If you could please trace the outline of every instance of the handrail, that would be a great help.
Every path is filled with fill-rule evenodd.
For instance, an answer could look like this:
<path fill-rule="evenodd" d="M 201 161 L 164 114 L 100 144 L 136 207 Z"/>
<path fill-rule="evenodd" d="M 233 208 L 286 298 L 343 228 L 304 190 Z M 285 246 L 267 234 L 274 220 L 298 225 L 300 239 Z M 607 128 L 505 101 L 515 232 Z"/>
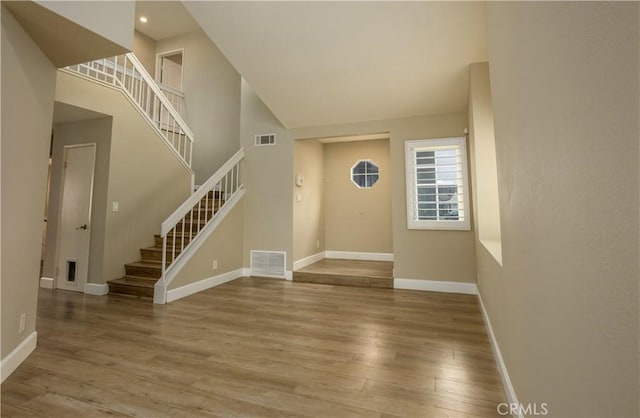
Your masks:
<path fill-rule="evenodd" d="M 184 92 L 180 90 L 174 88 L 162 83 L 158 82 L 158 86 L 160 90 L 165 91 L 183 98 L 184 96 Z"/>
<path fill-rule="evenodd" d="M 142 77 L 151 88 L 162 103 L 166 106 L 168 111 L 171 115 L 179 124 L 181 129 L 193 140 L 193 134 L 192 132 L 182 118 L 174 108 L 151 76 L 133 53 L 128 53 L 124 56 L 129 59 L 140 73 Z"/>
<path fill-rule="evenodd" d="M 206 194 L 213 190 L 214 186 L 232 169 L 244 158 L 245 154 L 244 148 L 242 148 L 226 162 L 204 183 L 163 222 L 161 226 L 161 237 L 164 237 L 172 228 L 178 222 L 199 202 L 203 199 Z"/>
<path fill-rule="evenodd" d="M 66 67 L 66 70 L 78 73 L 89 78 L 117 86 L 124 90 L 142 112 L 150 121 L 167 144 L 190 169 L 192 160 L 194 135 L 170 101 L 132 52 L 125 55 L 102 59 Z"/>
<path fill-rule="evenodd" d="M 244 193 L 245 189 L 241 177 L 240 169 L 246 151 L 242 148 L 234 155 L 172 213 L 161 225 L 162 249 L 162 274 L 154 289 L 160 294 L 154 295 L 154 300 L 163 303 L 166 299 L 166 292 L 167 286 L 190 257 Z"/>

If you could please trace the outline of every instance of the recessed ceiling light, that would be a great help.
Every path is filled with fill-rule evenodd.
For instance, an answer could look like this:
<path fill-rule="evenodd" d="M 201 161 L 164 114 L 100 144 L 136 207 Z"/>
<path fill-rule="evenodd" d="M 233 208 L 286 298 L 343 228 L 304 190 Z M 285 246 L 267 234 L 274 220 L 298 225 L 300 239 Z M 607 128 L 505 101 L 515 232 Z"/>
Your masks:
<path fill-rule="evenodd" d="M 147 17 L 143 16 L 142 16 L 139 18 L 140 22 L 145 23 L 149 22 L 148 21 Z"/>

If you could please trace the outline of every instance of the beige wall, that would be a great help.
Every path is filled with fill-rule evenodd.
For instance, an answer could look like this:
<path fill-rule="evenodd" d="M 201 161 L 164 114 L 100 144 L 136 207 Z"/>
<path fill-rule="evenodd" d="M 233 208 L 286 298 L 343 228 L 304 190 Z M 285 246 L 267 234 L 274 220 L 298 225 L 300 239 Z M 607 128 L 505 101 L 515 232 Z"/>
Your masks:
<path fill-rule="evenodd" d="M 135 2 L 131 1 L 106 1 L 101 1 L 80 2 L 76 1 L 37 1 L 36 3 L 106 39 L 116 43 L 121 46 L 129 50 L 133 50 L 133 37 L 135 18 Z"/>
<path fill-rule="evenodd" d="M 390 133 L 389 145 L 390 149 L 392 182 L 392 218 L 394 265 L 396 278 L 465 282 L 475 282 L 476 276 L 474 236 L 472 231 L 434 231 L 408 230 L 406 220 L 406 193 L 404 144 L 405 140 L 462 136 L 467 123 L 467 115 L 463 112 L 450 114 L 432 115 L 331 126 L 293 129 L 290 131 L 296 139 L 301 139 L 386 132 Z"/>
<path fill-rule="evenodd" d="M 63 163 L 65 145 L 69 145 L 85 143 L 96 143 L 96 154 L 90 229 L 91 233 L 88 272 L 88 283 L 101 283 L 103 265 L 105 234 L 105 224 L 107 208 L 107 197 L 109 173 L 109 164 L 112 118 L 104 118 L 64 123 L 54 125 L 54 133 L 49 206 L 43 273 L 43 277 L 54 278 L 56 265 L 57 230 L 60 213 L 59 209 L 61 193 L 61 184 L 64 170 Z"/>
<path fill-rule="evenodd" d="M 235 270 L 242 268 L 243 264 L 243 229 L 244 199 L 241 199 L 203 244 L 167 288 L 172 289 Z M 218 268 L 214 271 L 212 266 L 215 259 L 218 263 Z"/>
<path fill-rule="evenodd" d="M 392 170 L 390 165 L 389 140 L 376 140 L 325 144 L 324 166 L 325 178 L 326 250 L 337 251 L 383 253 L 393 253 L 391 204 L 392 198 Z M 379 168 L 380 173 L 379 180 L 370 188 L 359 188 L 351 181 L 351 170 L 358 160 L 372 160 Z"/>
<path fill-rule="evenodd" d="M 53 110 L 56 69 L 10 14 L 2 5 L 1 66 L 1 167 L 0 175 L 1 181 L 1 250 L 0 287 L 2 311 L 1 316 L 1 356 L 3 360 L 27 337 L 35 331 L 35 323 L 47 176 L 49 148 Z M 23 334 L 17 333 L 21 313 L 26 313 L 26 326 Z"/>
<path fill-rule="evenodd" d="M 196 184 L 201 184 L 208 178 L 225 162 L 238 151 L 240 144 L 240 75 L 202 30 L 156 42 L 156 52 L 161 53 L 183 48 L 183 87 L 185 98 L 184 118 L 195 137 L 192 167 L 196 174 Z"/>
<path fill-rule="evenodd" d="M 59 68 L 96 59 L 122 54 L 130 50 L 133 37 L 133 2 L 46 2 L 24 1 L 2 1 L 24 29 L 53 64 Z M 108 30 L 99 34 L 92 31 L 104 28 L 108 24 Z M 98 14 L 94 8 L 97 3 L 101 8 Z"/>
<path fill-rule="evenodd" d="M 472 184 L 475 191 L 473 195 L 474 211 L 474 216 L 476 227 L 476 235 L 482 244 L 501 264 L 502 256 L 499 201 L 494 125 L 494 118 L 490 88 L 489 67 L 488 63 L 477 63 L 471 65 L 469 71 L 469 101 L 468 105 L 469 125 L 469 144 Z"/>
<path fill-rule="evenodd" d="M 293 138 L 243 79 L 242 86 L 241 134 L 241 142 L 246 152 L 246 161 L 243 166 L 244 174 L 244 182 L 247 189 L 245 196 L 244 253 L 243 258 L 245 268 L 250 266 L 250 250 L 285 251 L 287 256 L 287 270 L 292 270 L 293 246 L 293 232 L 292 228 L 293 210 L 293 193 L 291 185 L 293 184 Z M 275 133 L 277 137 L 277 144 L 273 146 L 255 146 L 255 134 Z"/>
<path fill-rule="evenodd" d="M 479 288 L 520 403 L 547 402 L 551 417 L 630 417 L 639 415 L 639 249 L 638 238 L 639 112 L 639 3 L 516 2 L 512 3 L 487 3 L 491 85 L 495 123 L 504 267 L 500 267 L 478 244 Z"/>
<path fill-rule="evenodd" d="M 326 250 L 325 249 L 325 221 L 324 198 L 325 181 L 324 172 L 324 148 L 322 143 L 314 140 L 296 141 L 294 145 L 294 176 L 303 175 L 304 183 L 302 187 L 298 187 L 293 182 L 293 262 Z M 301 199 L 298 201 L 298 194 Z"/>
<path fill-rule="evenodd" d="M 139 248 L 154 245 L 154 234 L 160 233 L 160 223 L 177 208 L 190 193 L 191 176 L 188 170 L 181 164 L 168 147 L 139 114 L 121 91 L 102 86 L 69 74 L 58 72 L 56 92 L 56 101 L 113 116 L 106 217 L 105 226 L 104 263 L 101 277 L 92 277 L 98 284 L 124 275 L 124 263 L 140 260 Z M 113 212 L 110 207 L 114 201 L 119 202 L 119 212 Z"/>
<path fill-rule="evenodd" d="M 133 46 L 133 51 L 136 56 L 143 65 L 152 78 L 155 78 L 156 56 L 156 41 L 136 30 L 134 33 Z"/>

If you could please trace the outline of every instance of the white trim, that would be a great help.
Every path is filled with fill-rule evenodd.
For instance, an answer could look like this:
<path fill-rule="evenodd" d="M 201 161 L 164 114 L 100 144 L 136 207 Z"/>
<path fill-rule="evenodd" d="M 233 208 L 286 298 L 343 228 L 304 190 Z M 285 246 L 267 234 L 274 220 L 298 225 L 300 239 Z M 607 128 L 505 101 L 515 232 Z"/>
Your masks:
<path fill-rule="evenodd" d="M 368 260 L 371 261 L 394 261 L 394 253 L 382 253 L 360 252 L 334 251 L 325 251 L 325 258 L 336 259 Z"/>
<path fill-rule="evenodd" d="M 293 272 L 289 270 L 286 270 L 285 273 L 285 280 L 292 281 L 293 279 Z"/>
<path fill-rule="evenodd" d="M 168 303 L 205 290 L 239 278 L 243 276 L 243 269 L 241 268 L 235 270 L 208 278 L 169 290 L 167 292 L 166 302 Z"/>
<path fill-rule="evenodd" d="M 371 188 L 375 185 L 380 178 L 380 169 L 379 165 L 375 163 L 372 159 L 361 159 L 356 161 L 356 162 L 350 169 L 349 175 L 352 183 L 359 189 L 363 189 L 363 190 Z M 370 186 L 362 186 L 358 185 L 354 179 L 354 175 L 364 175 L 366 177 L 374 174 L 378 174 L 378 179 Z M 378 169 L 378 173 L 354 173 L 355 167 L 362 162 L 369 163 L 374 166 Z M 365 183 L 366 184 L 366 179 Z"/>
<path fill-rule="evenodd" d="M 226 217 L 244 195 L 246 191 L 243 186 L 232 195 L 218 211 L 212 219 L 189 244 L 178 259 L 165 271 L 164 278 L 157 281 L 154 286 L 154 304 L 163 304 L 167 303 L 167 287 L 198 250 L 206 241 L 217 227 Z"/>
<path fill-rule="evenodd" d="M 93 195 L 95 183 L 95 177 L 97 153 L 97 142 L 80 143 L 65 145 L 63 148 L 61 180 L 59 190 L 59 209 L 57 219 L 58 230 L 56 232 L 55 263 L 55 272 L 54 285 L 59 289 L 75 291 L 81 291 L 73 287 L 82 284 L 86 285 L 88 282 L 91 239 L 91 234 L 93 227 L 92 221 L 93 199 Z M 86 271 L 86 275 L 71 285 L 64 277 L 64 272 L 61 280 L 55 280 L 60 278 L 60 268 L 62 254 L 60 252 L 63 242 L 63 232 L 61 227 L 64 213 L 63 209 L 65 196 L 65 182 L 67 178 L 67 172 L 66 167 L 69 150 L 88 147 L 93 149 L 91 173 L 91 184 L 89 189 L 88 206 L 88 218 L 86 223 L 89 227 L 86 233 L 87 235 L 86 241 L 89 248 L 86 252 L 86 257 L 81 257 L 80 262 L 87 264 Z M 68 258 L 66 260 L 78 262 L 78 258 Z"/>
<path fill-rule="evenodd" d="M 0 362 L 0 371 L 1 381 L 4 382 L 6 378 L 10 376 L 18 367 L 34 350 L 37 344 L 37 332 L 34 331 L 26 338 L 8 355 Z"/>
<path fill-rule="evenodd" d="M 455 282 L 412 279 L 394 278 L 394 289 L 403 289 L 425 291 L 442 292 L 449 293 L 470 294 L 474 295 L 478 293 L 476 283 Z"/>
<path fill-rule="evenodd" d="M 242 270 L 242 277 L 250 277 L 251 275 L 251 269 L 249 268 L 243 267 Z"/>
<path fill-rule="evenodd" d="M 295 271 L 310 265 L 323 259 L 327 257 L 324 251 L 322 251 L 307 257 L 298 260 L 293 263 L 293 270 Z"/>
<path fill-rule="evenodd" d="M 156 54 L 155 79 L 156 82 L 159 86 L 161 83 L 160 77 L 161 73 L 161 59 L 166 56 L 176 55 L 176 53 L 180 52 L 182 56 L 181 73 L 180 88 L 180 92 L 184 86 L 184 71 L 185 53 L 184 48 L 177 48 L 179 49 L 164 51 L 166 52 L 161 52 Z"/>
<path fill-rule="evenodd" d="M 515 390 L 510 379 L 506 364 L 505 364 L 494 333 L 491 324 L 489 317 L 479 292 L 477 294 L 480 305 L 482 316 L 486 327 L 490 342 L 501 379 L 507 400 L 512 405 L 519 405 Z M 523 418 L 522 410 L 519 407 L 515 416 L 518 418 Z"/>
<path fill-rule="evenodd" d="M 252 272 L 249 275 L 249 277 L 256 278 L 275 279 L 284 280 L 288 280 L 286 277 L 273 275 L 269 275 L 263 274 L 255 275 L 254 276 Z M 285 276 L 287 274 L 286 270 L 285 272 Z"/>
<path fill-rule="evenodd" d="M 154 288 L 154 298 L 153 303 L 156 304 L 166 304 L 167 302 L 167 284 L 166 284 L 161 280 L 159 280 L 155 283 Z"/>
<path fill-rule="evenodd" d="M 40 286 L 41 288 L 52 289 L 54 288 L 54 278 L 42 277 L 40 279 Z"/>
<path fill-rule="evenodd" d="M 206 241 L 212 233 L 226 217 L 235 206 L 240 199 L 244 196 L 246 189 L 242 188 L 235 192 L 231 199 L 227 200 L 210 221 L 190 243 L 181 254 L 181 257 L 176 262 L 171 264 L 165 273 L 164 283 L 169 284 L 197 251 Z M 169 230 L 164 232 L 164 236 L 172 229 L 166 228 Z M 178 223 L 176 221 L 174 225 Z"/>
<path fill-rule="evenodd" d="M 409 140 L 405 141 L 405 162 L 407 225 L 407 229 L 412 230 L 470 230 L 471 208 L 469 189 L 470 185 L 467 169 L 467 152 L 466 137 L 454 137 L 450 138 L 444 138 L 413 140 Z M 460 167 L 462 174 L 462 196 L 458 196 L 458 205 L 462 207 L 463 215 L 463 220 L 418 220 L 414 219 L 414 211 L 417 201 L 417 186 L 415 155 L 417 149 L 425 148 L 428 149 L 435 149 L 441 147 L 459 147 L 461 156 Z"/>
<path fill-rule="evenodd" d="M 102 284 L 90 283 L 86 283 L 84 288 L 84 292 L 85 294 L 101 296 L 106 295 L 109 293 L 109 285 L 106 283 Z"/>

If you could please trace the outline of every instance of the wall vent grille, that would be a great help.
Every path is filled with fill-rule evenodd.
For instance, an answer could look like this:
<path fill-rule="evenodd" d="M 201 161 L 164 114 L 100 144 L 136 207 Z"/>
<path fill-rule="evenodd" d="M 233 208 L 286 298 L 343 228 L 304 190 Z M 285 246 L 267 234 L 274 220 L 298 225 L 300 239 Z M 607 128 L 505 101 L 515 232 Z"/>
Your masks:
<path fill-rule="evenodd" d="M 251 276 L 257 276 L 272 277 L 285 278 L 286 253 L 277 251 L 259 251 L 251 250 Z"/>
<path fill-rule="evenodd" d="M 255 135 L 255 145 L 258 146 L 264 146 L 275 145 L 276 143 L 276 135 L 274 134 L 257 134 L 259 135 Z"/>

